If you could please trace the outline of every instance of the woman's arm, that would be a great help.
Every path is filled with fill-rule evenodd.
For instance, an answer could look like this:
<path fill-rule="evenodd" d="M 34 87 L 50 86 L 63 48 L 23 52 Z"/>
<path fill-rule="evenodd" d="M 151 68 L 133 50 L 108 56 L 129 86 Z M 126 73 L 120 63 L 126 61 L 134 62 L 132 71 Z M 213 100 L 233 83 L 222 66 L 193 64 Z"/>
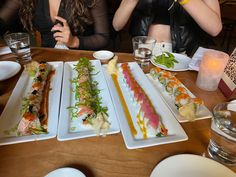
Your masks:
<path fill-rule="evenodd" d="M 219 1 L 217 0 L 189 0 L 189 2 L 183 5 L 183 7 L 192 17 L 201 28 L 209 34 L 213 36 L 214 36 L 218 35 L 222 28 L 222 25 L 220 12 Z"/>
<path fill-rule="evenodd" d="M 129 19 L 131 15 L 139 0 L 122 0 L 122 1 L 114 16 L 113 21 L 112 23 L 115 30 L 118 31 L 120 30 L 125 26 Z"/>

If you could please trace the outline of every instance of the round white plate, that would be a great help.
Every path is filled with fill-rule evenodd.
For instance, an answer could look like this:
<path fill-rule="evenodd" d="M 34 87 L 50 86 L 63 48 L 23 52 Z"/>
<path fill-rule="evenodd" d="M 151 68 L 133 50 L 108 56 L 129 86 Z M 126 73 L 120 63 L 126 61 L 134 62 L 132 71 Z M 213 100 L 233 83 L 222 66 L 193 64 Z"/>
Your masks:
<path fill-rule="evenodd" d="M 93 53 L 93 57 L 96 59 L 104 61 L 106 61 L 110 59 L 114 56 L 114 53 L 110 51 L 106 50 L 99 50 L 101 51 L 97 51 Z"/>
<path fill-rule="evenodd" d="M 2 81 L 10 78 L 17 74 L 20 70 L 21 69 L 21 65 L 19 63 L 11 61 L 0 61 L 0 81 Z"/>
<path fill-rule="evenodd" d="M 159 64 L 154 61 L 155 56 L 154 55 L 151 59 L 151 63 L 156 66 L 166 70 L 173 71 L 184 71 L 189 70 L 189 64 L 191 60 L 188 56 L 181 54 L 175 53 L 171 53 L 173 54 L 175 58 L 179 63 L 175 63 L 173 68 L 167 68 L 166 66 Z"/>
<path fill-rule="evenodd" d="M 162 161 L 155 167 L 150 176 L 151 177 L 236 177 L 235 173 L 228 168 L 221 164 L 208 158 L 203 157 L 201 156 L 189 154 L 180 154 L 182 155 L 177 155 L 167 158 Z"/>
<path fill-rule="evenodd" d="M 66 167 L 64 168 L 60 168 L 53 171 L 47 174 L 45 177 L 86 177 L 83 173 L 78 170 L 73 168 Z"/>

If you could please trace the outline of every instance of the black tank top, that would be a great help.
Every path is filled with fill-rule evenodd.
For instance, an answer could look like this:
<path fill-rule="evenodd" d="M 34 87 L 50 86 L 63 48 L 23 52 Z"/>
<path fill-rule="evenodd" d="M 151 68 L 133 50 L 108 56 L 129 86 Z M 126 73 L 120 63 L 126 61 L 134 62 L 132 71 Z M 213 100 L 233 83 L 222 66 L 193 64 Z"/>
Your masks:
<path fill-rule="evenodd" d="M 139 0 L 139 1 L 134 11 L 145 16 L 153 16 L 152 20 L 152 24 L 162 24 L 169 25 L 170 23 L 170 14 L 168 10 L 169 6 L 169 1 L 167 0 Z"/>
<path fill-rule="evenodd" d="M 138 36 L 142 35 L 144 36 L 148 34 L 148 30 L 150 25 L 153 24 L 159 24 L 170 25 L 170 14 L 168 10 L 168 9 L 173 1 L 174 0 L 139 0 L 139 1 L 132 15 L 130 27 L 130 32 L 131 36 Z"/>

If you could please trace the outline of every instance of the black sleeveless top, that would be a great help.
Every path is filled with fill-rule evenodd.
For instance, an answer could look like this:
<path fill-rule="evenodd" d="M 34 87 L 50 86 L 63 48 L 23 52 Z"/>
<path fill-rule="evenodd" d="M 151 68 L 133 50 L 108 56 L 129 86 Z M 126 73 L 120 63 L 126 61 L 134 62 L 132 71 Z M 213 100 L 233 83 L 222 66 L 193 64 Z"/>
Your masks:
<path fill-rule="evenodd" d="M 152 20 L 152 24 L 162 24 L 169 25 L 170 23 L 170 14 L 168 10 L 169 6 L 169 1 L 167 0 L 139 0 L 139 1 L 136 7 L 135 8 L 134 13 L 134 17 L 135 19 L 135 15 L 141 14 L 144 16 L 153 16 Z"/>
<path fill-rule="evenodd" d="M 147 35 L 148 33 L 148 27 L 152 24 L 159 24 L 170 25 L 170 14 L 168 10 L 168 9 L 170 5 L 169 0 L 139 0 L 139 1 L 133 12 L 131 19 L 131 25 L 130 32 L 132 36 Z"/>

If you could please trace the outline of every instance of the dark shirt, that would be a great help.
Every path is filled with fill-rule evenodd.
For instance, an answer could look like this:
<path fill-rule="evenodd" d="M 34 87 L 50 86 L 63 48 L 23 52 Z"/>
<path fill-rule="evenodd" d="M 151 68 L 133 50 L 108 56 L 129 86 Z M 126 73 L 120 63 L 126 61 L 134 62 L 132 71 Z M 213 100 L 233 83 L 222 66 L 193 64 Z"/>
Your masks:
<path fill-rule="evenodd" d="M 105 0 L 98 0 L 100 1 L 96 1 L 96 3 L 90 10 L 93 20 L 93 24 L 91 25 L 84 26 L 85 31 L 82 33 L 78 32 L 77 35 L 80 41 L 79 49 L 90 50 L 95 50 L 100 49 L 106 46 L 108 42 L 109 36 L 109 30 L 107 17 L 107 13 L 106 4 Z M 49 4 L 48 0 L 38 0 L 35 11 L 33 22 L 35 28 L 41 33 L 41 39 L 43 48 L 44 47 L 54 47 L 56 43 L 55 39 L 53 37 L 53 32 L 51 32 L 51 30 L 54 25 L 50 17 Z M 57 15 L 63 18 L 67 19 L 67 13 L 69 13 L 70 12 L 65 12 L 61 2 L 58 13 Z"/>
<path fill-rule="evenodd" d="M 139 1 L 134 11 L 134 13 L 142 14 L 142 16 L 153 16 L 151 24 L 161 24 L 170 25 L 170 14 L 168 10 L 169 6 L 169 1 L 167 0 L 139 0 Z"/>
<path fill-rule="evenodd" d="M 153 19 L 152 24 L 159 24 L 170 25 L 170 14 L 168 10 L 169 6 L 169 1 L 165 0 L 153 0 L 153 7 L 152 5 L 154 13 L 155 14 Z"/>
<path fill-rule="evenodd" d="M 170 25 L 170 11 L 169 13 L 168 9 L 170 6 L 170 1 L 172 0 L 139 0 L 138 4 L 137 4 L 132 15 L 130 28 L 130 32 L 132 36 L 144 36 L 148 34 L 148 29 L 151 24 L 159 24 Z"/>

